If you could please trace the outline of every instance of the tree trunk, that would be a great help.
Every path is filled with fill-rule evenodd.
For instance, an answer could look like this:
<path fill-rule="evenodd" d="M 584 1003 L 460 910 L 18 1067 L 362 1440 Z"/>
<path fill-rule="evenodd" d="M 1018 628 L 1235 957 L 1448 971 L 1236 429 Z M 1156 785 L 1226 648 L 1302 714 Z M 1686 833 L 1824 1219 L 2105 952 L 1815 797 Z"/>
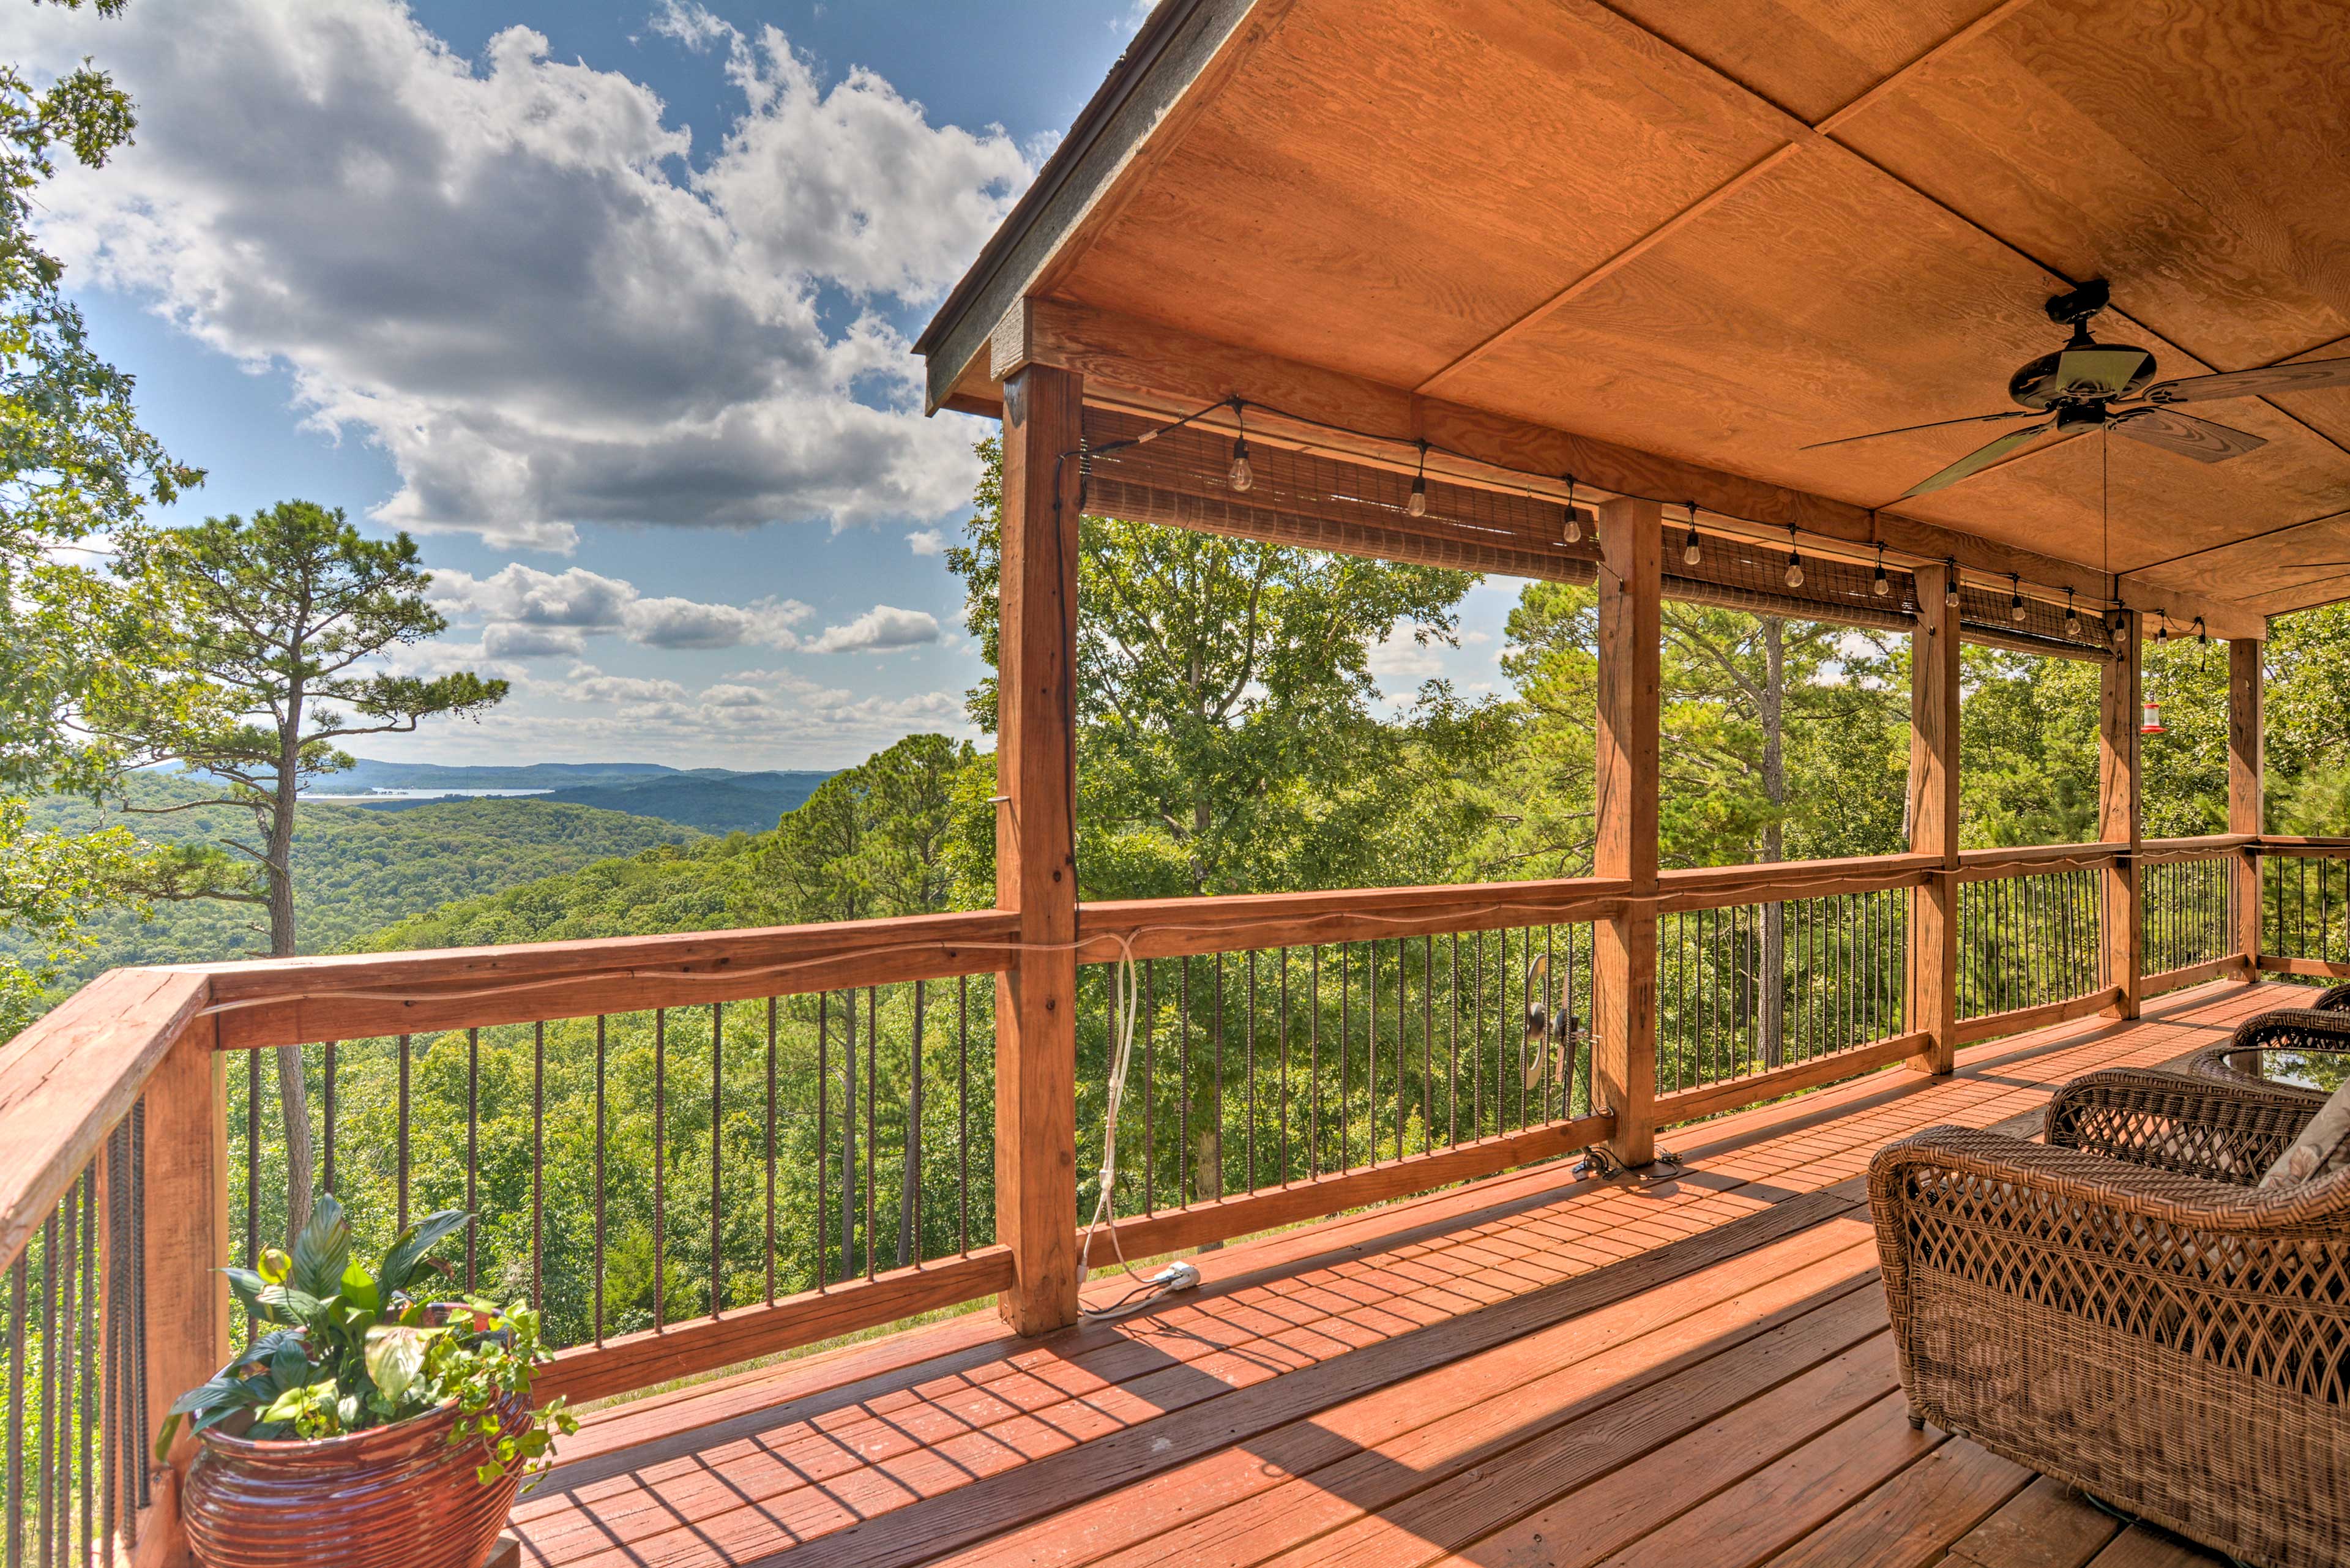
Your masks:
<path fill-rule="evenodd" d="M 297 955 L 290 855 L 297 801 L 301 693 L 296 686 L 281 731 L 275 799 L 272 803 L 264 867 L 273 958 Z M 275 1054 L 286 1145 L 288 1245 L 306 1225 L 313 1202 L 314 1151 L 307 1109 L 303 1050 L 298 1044 L 276 1046 Z"/>
<path fill-rule="evenodd" d="M 1768 864 L 1783 858 L 1783 833 L 1780 815 L 1786 800 L 1783 737 L 1785 688 L 1783 621 L 1765 616 L 1760 622 L 1765 657 L 1765 674 L 1759 717 L 1762 732 L 1762 779 L 1771 812 L 1762 831 L 1760 859 Z M 1785 904 L 1774 902 L 1764 905 L 1758 1002 L 1762 1051 L 1765 1070 L 1783 1065 L 1785 1054 Z"/>

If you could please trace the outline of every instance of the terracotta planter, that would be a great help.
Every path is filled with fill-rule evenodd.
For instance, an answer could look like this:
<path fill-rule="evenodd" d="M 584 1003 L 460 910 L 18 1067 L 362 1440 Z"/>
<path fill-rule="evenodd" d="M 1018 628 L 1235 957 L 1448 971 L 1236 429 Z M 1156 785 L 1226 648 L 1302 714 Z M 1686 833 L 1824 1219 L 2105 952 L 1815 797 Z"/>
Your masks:
<path fill-rule="evenodd" d="M 188 1474 L 181 1510 L 196 1559 L 210 1568 L 479 1568 L 508 1518 L 519 1484 L 519 1476 L 484 1486 L 473 1473 L 484 1452 L 479 1441 L 452 1447 L 454 1404 L 390 1426 L 328 1439 L 254 1441 L 206 1430 Z M 519 1429 L 531 1413 L 526 1400 L 511 1397 L 501 1407 L 508 1433 Z"/>

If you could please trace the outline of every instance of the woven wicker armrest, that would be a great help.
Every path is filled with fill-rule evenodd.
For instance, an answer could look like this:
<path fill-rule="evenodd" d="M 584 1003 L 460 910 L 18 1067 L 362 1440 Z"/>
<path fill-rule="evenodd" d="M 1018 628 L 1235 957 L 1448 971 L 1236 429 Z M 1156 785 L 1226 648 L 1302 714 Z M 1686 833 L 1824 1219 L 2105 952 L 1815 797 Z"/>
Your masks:
<path fill-rule="evenodd" d="M 2350 1012 L 2315 1007 L 2294 1007 L 2260 1013 L 2238 1025 L 2230 1041 L 2231 1050 L 2292 1051 L 2314 1053 L 2350 1053 Z"/>
<path fill-rule="evenodd" d="M 2310 1005 L 2314 1008 L 2323 1010 L 2350 1010 L 2350 984 L 2339 984 L 2324 990 Z"/>
<path fill-rule="evenodd" d="M 2121 1067 L 2090 1073 L 2061 1087 L 2052 1100 L 2045 1117 L 2047 1144 L 2143 1167 L 2240 1185 L 2253 1185 L 2289 1145 L 2325 1097 L 2322 1094 L 2241 1078 Z"/>

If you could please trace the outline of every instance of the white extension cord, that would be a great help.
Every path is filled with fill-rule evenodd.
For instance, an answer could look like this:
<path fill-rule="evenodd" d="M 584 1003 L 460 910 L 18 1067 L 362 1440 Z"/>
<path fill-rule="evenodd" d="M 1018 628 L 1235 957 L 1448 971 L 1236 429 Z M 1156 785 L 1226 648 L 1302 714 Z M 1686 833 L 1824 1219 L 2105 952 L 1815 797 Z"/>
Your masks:
<path fill-rule="evenodd" d="M 1090 1247 L 1096 1231 L 1109 1218 L 1117 1176 L 1118 1127 L 1134 1039 L 1139 1003 L 1131 942 L 1122 942 L 1121 955 L 1115 971 L 1118 991 L 1113 1000 L 1112 1017 L 1115 1034 L 1106 1104 L 1105 1149 L 1096 1209 L 1081 1246 L 1079 1278 L 1082 1282 L 1089 1272 Z M 1120 1267 L 1139 1287 L 1103 1307 L 1084 1309 L 1083 1316 L 1096 1318 L 1121 1314 L 1178 1292 L 1200 1287 L 1202 1277 L 1194 1264 L 1178 1260 L 1154 1275 L 1143 1276 L 1125 1259 L 1114 1224 L 1109 1236 Z"/>

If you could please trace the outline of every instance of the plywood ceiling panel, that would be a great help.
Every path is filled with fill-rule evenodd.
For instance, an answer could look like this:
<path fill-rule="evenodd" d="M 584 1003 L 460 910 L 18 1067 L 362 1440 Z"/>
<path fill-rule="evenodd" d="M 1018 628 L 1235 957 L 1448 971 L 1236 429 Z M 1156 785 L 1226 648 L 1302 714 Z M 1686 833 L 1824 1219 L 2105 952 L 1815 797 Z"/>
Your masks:
<path fill-rule="evenodd" d="M 1555 0 L 1300 0 L 1120 211 L 1063 286 L 1071 297 L 1392 383 L 1412 386 L 1783 143 L 1749 103 L 1661 43 Z"/>
<path fill-rule="evenodd" d="M 2197 405 L 2193 411 L 2266 440 L 2252 454 L 2213 466 L 2115 437 L 2065 441 L 1929 497 L 1896 503 L 1902 490 L 2010 426 L 1933 431 L 1807 453 L 1808 441 L 2004 409 L 2010 372 L 2063 341 L 2041 307 L 2074 280 L 2109 277 L 2115 303 L 2098 336 L 2151 348 L 2166 378 L 2350 352 L 2350 21 L 2335 0 L 1296 0 L 1053 275 L 1059 295 L 1232 345 L 1864 505 L 1882 505 L 2008 545 L 2155 573 L 2182 591 L 2258 594 L 2271 606 L 2350 595 L 2350 576 L 2317 588 L 2274 541 L 2332 539 L 2282 531 L 2350 512 L 2350 388 Z"/>
<path fill-rule="evenodd" d="M 1616 0 L 1615 9 L 1809 124 L 1817 124 L 1996 8 L 1999 0 L 1917 0 L 1889 5 L 1883 0 Z"/>
<path fill-rule="evenodd" d="M 2070 276 L 2109 278 L 2120 308 L 2223 369 L 2262 366 L 2350 335 L 2350 14 L 2339 4 L 2282 0 L 2040 0 L 1921 67 L 1838 128 L 1838 137 L 1890 171 Z"/>

